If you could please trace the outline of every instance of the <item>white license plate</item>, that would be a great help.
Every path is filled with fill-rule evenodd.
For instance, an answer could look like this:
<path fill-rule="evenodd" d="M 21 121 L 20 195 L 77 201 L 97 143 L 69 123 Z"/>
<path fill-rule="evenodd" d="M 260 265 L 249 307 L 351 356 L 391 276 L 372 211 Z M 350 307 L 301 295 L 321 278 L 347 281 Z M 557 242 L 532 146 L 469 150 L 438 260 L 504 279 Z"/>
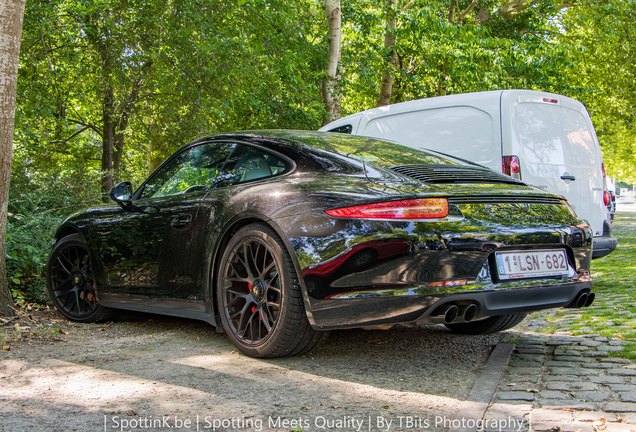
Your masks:
<path fill-rule="evenodd" d="M 566 253 L 564 249 L 556 249 L 554 250 L 539 250 L 517 251 L 496 252 L 495 255 L 497 266 L 498 276 L 500 280 L 518 279 L 569 275 L 570 269 Z"/>

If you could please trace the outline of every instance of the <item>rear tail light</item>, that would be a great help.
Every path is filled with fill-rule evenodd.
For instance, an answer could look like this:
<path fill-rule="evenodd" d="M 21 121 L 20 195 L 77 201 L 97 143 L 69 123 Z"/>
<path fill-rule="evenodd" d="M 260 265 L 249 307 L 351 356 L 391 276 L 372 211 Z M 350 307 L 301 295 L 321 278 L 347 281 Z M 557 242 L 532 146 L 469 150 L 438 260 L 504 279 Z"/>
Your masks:
<path fill-rule="evenodd" d="M 426 198 L 383 202 L 359 205 L 326 210 L 325 212 L 332 217 L 351 219 L 395 219 L 399 220 L 430 219 L 445 218 L 448 214 L 448 202 L 446 198 Z"/>
<path fill-rule="evenodd" d="M 603 161 L 601 164 L 603 180 L 603 186 L 604 190 L 603 195 L 603 202 L 606 207 L 610 204 L 611 198 L 607 187 L 606 172 Z"/>
<path fill-rule="evenodd" d="M 520 160 L 517 156 L 512 155 L 508 156 L 502 156 L 502 172 L 507 175 L 512 177 L 518 180 L 521 180 L 520 165 Z"/>

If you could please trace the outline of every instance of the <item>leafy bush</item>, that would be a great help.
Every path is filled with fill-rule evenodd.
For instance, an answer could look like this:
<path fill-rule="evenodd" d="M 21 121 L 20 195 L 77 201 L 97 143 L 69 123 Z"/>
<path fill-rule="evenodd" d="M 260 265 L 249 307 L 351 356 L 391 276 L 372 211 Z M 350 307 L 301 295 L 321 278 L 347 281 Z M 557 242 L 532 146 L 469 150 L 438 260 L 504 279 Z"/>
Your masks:
<path fill-rule="evenodd" d="M 52 179 L 50 184 L 45 187 L 35 184 L 25 176 L 18 174 L 12 179 L 8 218 L 6 251 L 7 255 L 7 277 L 14 298 L 19 301 L 43 303 L 48 301 L 45 278 L 45 269 L 54 233 L 62 221 L 72 213 L 98 201 L 99 195 L 89 191 L 97 189 L 65 183 L 60 177 Z"/>

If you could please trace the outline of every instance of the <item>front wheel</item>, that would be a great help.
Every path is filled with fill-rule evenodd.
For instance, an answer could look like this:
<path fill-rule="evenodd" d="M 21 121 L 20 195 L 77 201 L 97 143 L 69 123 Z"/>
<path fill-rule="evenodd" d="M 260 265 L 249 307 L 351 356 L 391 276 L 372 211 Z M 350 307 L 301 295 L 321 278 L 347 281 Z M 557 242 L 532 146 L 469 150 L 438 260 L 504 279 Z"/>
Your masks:
<path fill-rule="evenodd" d="M 310 325 L 305 312 L 299 281 L 290 256 L 277 234 L 268 226 L 261 224 L 251 224 L 238 230 L 229 241 L 223 253 L 220 261 L 216 293 L 223 327 L 231 342 L 244 353 L 254 357 L 269 358 L 300 354 L 307 352 L 317 344 L 325 333 L 315 331 Z"/>
<path fill-rule="evenodd" d="M 103 320 L 110 310 L 98 304 L 96 292 L 96 283 L 86 243 L 79 234 L 71 234 L 59 240 L 52 250 L 47 267 L 47 286 L 49 294 L 55 306 L 61 314 L 72 321 L 85 322 L 93 322 Z"/>
<path fill-rule="evenodd" d="M 487 318 L 483 320 L 464 323 L 450 324 L 445 324 L 445 326 L 454 332 L 464 334 L 476 335 L 493 333 L 509 329 L 520 323 L 528 314 L 523 313 L 510 313 L 512 314 L 498 315 Z"/>

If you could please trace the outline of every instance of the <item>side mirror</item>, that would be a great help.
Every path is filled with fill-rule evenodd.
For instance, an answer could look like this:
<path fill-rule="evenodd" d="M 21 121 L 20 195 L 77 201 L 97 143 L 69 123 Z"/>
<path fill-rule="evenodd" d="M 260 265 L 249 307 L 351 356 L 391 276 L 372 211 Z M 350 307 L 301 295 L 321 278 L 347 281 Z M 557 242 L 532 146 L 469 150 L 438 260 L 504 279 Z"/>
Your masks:
<path fill-rule="evenodd" d="M 110 198 L 122 207 L 125 211 L 138 212 L 149 214 L 154 214 L 159 212 L 159 208 L 153 206 L 139 207 L 132 203 L 133 192 L 131 182 L 121 182 L 113 187 L 110 191 Z"/>
<path fill-rule="evenodd" d="M 118 203 L 124 210 L 128 210 L 131 206 L 131 202 L 133 194 L 131 182 L 121 182 L 113 187 L 110 191 L 110 195 L 111 199 Z"/>

